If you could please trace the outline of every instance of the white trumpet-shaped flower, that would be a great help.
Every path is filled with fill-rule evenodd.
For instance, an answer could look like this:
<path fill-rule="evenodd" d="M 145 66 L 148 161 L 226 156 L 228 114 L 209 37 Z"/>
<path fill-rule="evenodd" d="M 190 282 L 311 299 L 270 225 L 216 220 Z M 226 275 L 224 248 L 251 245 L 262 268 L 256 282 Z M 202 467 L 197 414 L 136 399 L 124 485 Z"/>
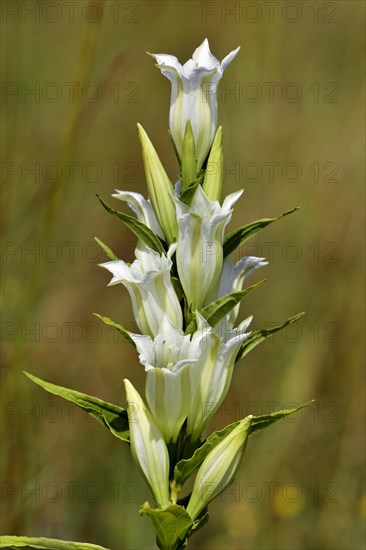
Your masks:
<path fill-rule="evenodd" d="M 232 482 L 243 456 L 250 431 L 252 416 L 250 415 L 241 421 L 207 456 L 200 467 L 196 477 L 191 497 L 186 510 L 194 521 L 212 500 L 219 494 Z"/>
<path fill-rule="evenodd" d="M 157 506 L 162 507 L 170 504 L 169 487 L 169 457 L 167 447 L 163 437 L 146 405 L 133 385 L 126 378 L 124 381 L 127 398 L 131 450 L 134 460 L 141 470 L 150 487 L 155 499 Z"/>
<path fill-rule="evenodd" d="M 141 194 L 134 192 L 128 192 L 116 189 L 116 193 L 111 196 L 115 198 L 127 202 L 128 205 L 133 211 L 137 216 L 137 219 L 148 227 L 157 235 L 164 240 L 164 235 L 155 215 L 153 208 L 151 204 L 150 200 L 146 200 Z"/>
<path fill-rule="evenodd" d="M 170 271 L 172 264 L 171 257 L 177 247 L 175 243 L 169 248 L 168 255 L 161 255 L 147 247 L 142 246 L 135 249 L 136 259 L 130 266 L 122 260 L 106 262 L 100 265 L 112 273 L 113 277 L 108 285 L 113 285 L 121 283 L 126 287 L 130 295 L 136 322 L 142 333 L 153 337 L 159 332 L 162 319 L 166 315 L 174 326 L 182 328 L 183 320 L 181 307 L 171 280 Z"/>
<path fill-rule="evenodd" d="M 241 290 L 245 279 L 257 269 L 264 266 L 268 265 L 268 263 L 265 259 L 252 256 L 242 258 L 234 265 L 228 257 L 224 262 L 219 283 L 217 298 L 220 298 L 224 296 Z M 229 312 L 217 327 L 218 332 L 225 330 L 232 329 L 236 321 L 239 311 L 240 303 Z"/>
<path fill-rule="evenodd" d="M 246 331 L 251 321 L 251 317 L 245 320 L 237 330 L 229 331 L 224 338 L 219 336 L 201 315 L 197 312 L 197 330 L 192 337 L 192 347 L 198 350 L 198 363 L 190 369 L 191 383 L 191 406 L 188 413 L 187 422 L 187 433 L 192 441 L 198 440 L 207 423 L 220 406 L 227 394 L 231 381 L 236 357 L 241 345 L 251 335 Z"/>
<path fill-rule="evenodd" d="M 182 426 L 188 414 L 191 402 L 190 367 L 198 361 L 196 351 L 191 344 L 189 335 L 184 335 L 182 331 L 171 324 L 168 317 L 164 316 L 161 326 L 161 332 L 153 339 L 148 336 L 135 334 L 131 335 L 135 342 L 141 364 L 145 367 L 147 376 L 145 392 L 147 402 L 156 422 L 165 438 L 166 442 L 176 441 Z"/>
<path fill-rule="evenodd" d="M 242 191 L 231 194 L 225 199 L 222 206 L 216 201 L 209 200 L 200 186 L 198 186 L 190 206 L 175 198 L 177 212 L 179 233 L 177 251 L 177 266 L 180 280 L 189 305 L 194 309 L 199 309 L 210 301 L 218 285 L 223 263 L 223 240 L 224 230 L 231 218 L 233 204 L 241 197 Z"/>
<path fill-rule="evenodd" d="M 217 87 L 224 71 L 235 57 L 240 48 L 236 48 L 225 57 L 221 63 L 214 57 L 210 51 L 208 40 L 206 38 L 201 45 L 194 51 L 192 58 L 182 66 L 175 56 L 166 54 L 152 54 L 162 74 L 170 80 L 172 88 L 171 96 L 169 120 L 170 131 L 174 141 L 180 159 L 182 159 L 182 147 L 187 121 L 191 122 L 195 143 L 195 147 L 197 158 L 197 171 L 201 168 L 211 147 L 218 123 Z"/>

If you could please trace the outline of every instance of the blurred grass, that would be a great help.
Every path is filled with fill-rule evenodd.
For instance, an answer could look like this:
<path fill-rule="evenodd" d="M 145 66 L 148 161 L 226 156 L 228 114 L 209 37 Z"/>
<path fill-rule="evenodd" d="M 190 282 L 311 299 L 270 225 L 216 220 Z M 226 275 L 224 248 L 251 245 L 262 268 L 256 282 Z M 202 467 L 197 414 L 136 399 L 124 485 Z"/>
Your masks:
<path fill-rule="evenodd" d="M 138 517 L 137 507 L 150 497 L 134 466 L 128 450 L 79 412 L 33 386 L 21 373 L 26 369 L 46 379 L 124 405 L 122 381 L 127 376 L 142 390 L 144 375 L 133 350 L 91 315 L 96 310 L 131 328 L 134 322 L 127 293 L 121 288 L 106 288 L 108 277 L 95 265 L 104 259 L 92 242 L 96 234 L 124 258 L 131 260 L 135 241 L 130 233 L 98 206 L 95 192 L 107 199 L 115 187 L 146 193 L 135 122 L 142 122 L 174 180 L 178 169 L 166 134 L 170 88 L 144 51 L 175 53 L 184 62 L 207 35 L 214 54 L 220 59 L 239 44 L 243 49 L 225 75 L 219 106 L 225 146 L 226 194 L 244 186 L 245 190 L 230 227 L 301 205 L 301 211 L 267 228 L 241 252 L 266 256 L 272 261 L 265 271 L 268 284 L 247 298 L 240 315 L 254 314 L 257 327 L 280 321 L 303 309 L 307 313 L 296 328 L 260 346 L 238 366 L 230 393 L 209 429 L 218 428 L 246 413 L 266 413 L 272 407 L 316 399 L 316 404 L 293 422 L 285 421 L 251 440 L 235 485 L 211 506 L 211 522 L 192 539 L 192 549 L 343 550 L 363 548 L 365 519 L 362 474 L 364 464 L 362 346 L 364 334 L 362 232 L 364 137 L 364 3 L 354 1 L 302 3 L 300 20 L 290 24 L 283 15 L 295 16 L 287 2 L 281 2 L 271 23 L 265 3 L 236 2 L 237 16 L 225 14 L 225 2 L 74 2 L 71 14 L 62 2 L 57 13 L 49 2 L 4 2 L 2 28 L 3 304 L 2 341 L 2 533 L 50 536 L 98 543 L 116 549 L 153 548 L 153 533 L 147 521 Z M 286 101 L 281 94 L 290 81 L 302 89 L 300 101 Z M 301 167 L 301 178 L 292 182 L 294 172 L 284 172 L 289 162 Z M 273 101 L 269 101 L 267 82 L 276 82 Z M 39 97 L 23 92 L 39 83 Z M 323 22 L 336 6 L 335 22 Z M 327 94 L 335 90 L 336 103 L 326 102 Z M 95 90 L 102 92 L 98 101 L 88 101 Z M 277 162 L 272 180 L 267 163 Z M 256 102 L 250 100 L 257 89 L 263 94 Z M 30 11 L 40 8 L 39 22 Z M 53 102 L 54 92 L 61 89 L 61 96 Z M 26 172 L 36 166 L 36 176 Z M 228 91 L 239 90 L 239 99 Z"/>

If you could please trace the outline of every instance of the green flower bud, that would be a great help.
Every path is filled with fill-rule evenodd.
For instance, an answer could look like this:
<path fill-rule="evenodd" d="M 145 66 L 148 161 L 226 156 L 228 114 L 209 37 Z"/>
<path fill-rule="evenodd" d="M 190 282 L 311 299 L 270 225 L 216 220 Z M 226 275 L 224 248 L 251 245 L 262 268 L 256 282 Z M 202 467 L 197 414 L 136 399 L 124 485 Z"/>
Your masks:
<path fill-rule="evenodd" d="M 197 177 L 196 160 L 195 145 L 193 133 L 191 124 L 188 119 L 186 126 L 184 138 L 183 142 L 182 155 L 182 189 L 183 191 L 188 188 L 191 183 L 195 181 Z"/>
<path fill-rule="evenodd" d="M 222 442 L 217 445 L 206 457 L 198 471 L 187 510 L 192 520 L 195 520 L 207 506 L 209 502 L 222 492 L 233 480 L 242 459 L 245 449 L 250 429 L 252 418 L 252 414 L 241 421 L 236 428 L 233 429 Z"/>
<path fill-rule="evenodd" d="M 163 437 L 154 420 L 150 412 L 137 391 L 126 378 L 124 381 L 127 398 L 131 451 L 135 462 L 142 472 L 151 489 L 158 507 L 166 506 L 170 504 L 169 488 L 169 459 L 167 447 Z"/>
<path fill-rule="evenodd" d="M 137 126 L 140 140 L 148 190 L 153 208 L 157 219 L 166 237 L 166 241 L 170 244 L 176 240 L 178 232 L 172 185 L 155 149 L 142 126 L 139 123 Z"/>
<path fill-rule="evenodd" d="M 223 161 L 222 138 L 222 127 L 220 126 L 216 133 L 208 159 L 207 166 L 202 187 L 207 197 L 213 201 L 221 201 L 223 178 Z"/>

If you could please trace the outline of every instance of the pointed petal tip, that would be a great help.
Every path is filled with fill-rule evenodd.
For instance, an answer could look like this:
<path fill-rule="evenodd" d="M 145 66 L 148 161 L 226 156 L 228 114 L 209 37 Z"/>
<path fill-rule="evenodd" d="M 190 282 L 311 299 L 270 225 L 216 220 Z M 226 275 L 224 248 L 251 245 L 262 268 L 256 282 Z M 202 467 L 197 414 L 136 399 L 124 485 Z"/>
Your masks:
<path fill-rule="evenodd" d="M 128 397 L 129 393 L 136 391 L 134 387 L 130 381 L 128 381 L 130 380 L 126 378 L 122 380 L 124 384 L 127 397 L 127 401 L 128 401 Z"/>
<path fill-rule="evenodd" d="M 206 37 L 201 44 L 200 47 L 205 46 L 203 47 L 207 47 L 208 50 L 210 50 L 209 46 L 209 42 L 207 37 Z"/>

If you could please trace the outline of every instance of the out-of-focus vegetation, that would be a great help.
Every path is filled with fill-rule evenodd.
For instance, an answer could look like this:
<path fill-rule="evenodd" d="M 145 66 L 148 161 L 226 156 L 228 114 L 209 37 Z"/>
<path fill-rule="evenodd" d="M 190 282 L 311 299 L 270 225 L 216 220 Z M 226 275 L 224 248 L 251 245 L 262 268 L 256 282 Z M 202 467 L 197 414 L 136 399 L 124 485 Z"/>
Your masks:
<path fill-rule="evenodd" d="M 230 227 L 300 206 L 301 210 L 260 233 L 240 252 L 268 257 L 270 265 L 264 270 L 268 283 L 247 298 L 240 315 L 254 314 L 255 327 L 267 327 L 305 309 L 307 315 L 296 325 L 256 349 L 237 366 L 230 394 L 209 428 L 216 429 L 249 413 L 259 414 L 314 398 L 314 406 L 250 439 L 242 468 L 233 485 L 210 506 L 211 522 L 192 539 L 192 548 L 207 550 L 341 550 L 362 549 L 365 519 L 362 468 L 364 463 L 362 347 L 363 333 L 362 223 L 364 139 L 364 3 L 352 0 L 331 2 L 243 2 L 119 1 L 40 2 L 11 0 L 2 3 L 2 133 L 3 232 L 2 409 L 2 494 L 1 533 L 91 541 L 118 550 L 153 548 L 153 532 L 148 521 L 137 516 L 138 506 L 150 497 L 133 463 L 128 448 L 76 409 L 34 386 L 21 372 L 25 369 L 47 380 L 124 405 L 122 381 L 126 376 L 143 392 L 144 374 L 133 349 L 91 315 L 96 311 L 135 330 L 129 298 L 123 287 L 106 288 L 109 276 L 96 265 L 106 259 L 92 239 L 97 235 L 122 257 L 131 261 L 136 240 L 119 222 L 100 207 L 95 192 L 107 200 L 115 187 L 146 193 L 135 122 L 143 123 L 174 181 L 178 170 L 167 133 L 170 88 L 145 51 L 171 53 L 186 61 L 206 36 L 213 52 L 220 59 L 239 44 L 243 49 L 224 77 L 219 98 L 220 121 L 224 128 L 226 193 L 246 188 Z"/>

